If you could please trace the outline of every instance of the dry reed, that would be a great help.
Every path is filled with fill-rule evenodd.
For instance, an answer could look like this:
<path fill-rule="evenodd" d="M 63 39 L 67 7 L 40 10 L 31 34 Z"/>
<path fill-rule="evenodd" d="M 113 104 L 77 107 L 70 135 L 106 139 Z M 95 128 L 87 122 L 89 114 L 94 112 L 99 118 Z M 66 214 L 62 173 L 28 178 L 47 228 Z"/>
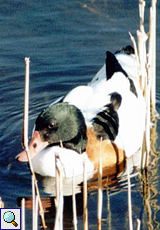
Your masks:
<path fill-rule="evenodd" d="M 101 227 L 102 223 L 102 215 L 103 199 L 103 194 L 102 179 L 102 155 L 101 157 L 102 151 L 101 153 L 102 138 L 100 142 L 99 158 L 99 162 L 98 177 L 98 197 L 97 212 L 97 220 L 98 230 L 101 230 L 102 226 Z"/>
<path fill-rule="evenodd" d="M 140 230 L 141 221 L 138 219 L 137 220 L 137 230 Z"/>
<path fill-rule="evenodd" d="M 58 155 L 56 155 L 55 158 L 56 174 L 56 216 L 55 221 L 54 230 L 63 230 L 63 167 L 60 160 Z"/>
<path fill-rule="evenodd" d="M 72 199 L 73 213 L 73 224 L 74 230 L 77 230 L 77 218 L 76 203 L 75 188 L 75 176 L 73 171 L 72 185 Z"/>
<path fill-rule="evenodd" d="M 83 169 L 84 167 L 83 174 L 83 220 L 84 230 L 88 230 L 88 215 L 87 200 L 87 185 L 86 170 L 86 163 L 84 158 L 83 167 L 84 165 Z"/>
<path fill-rule="evenodd" d="M 21 224 L 22 230 L 25 230 L 25 200 L 26 199 L 22 198 L 21 205 Z"/>
<path fill-rule="evenodd" d="M 1 198 L 0 196 L 0 208 L 4 208 L 4 203 Z"/>
<path fill-rule="evenodd" d="M 157 0 L 152 0 L 152 5 L 150 8 L 149 32 L 150 33 L 146 33 L 144 27 L 144 20 L 145 4 L 145 0 L 140 0 L 139 3 L 140 29 L 137 31 L 138 49 L 134 38 L 130 32 L 130 37 L 134 47 L 136 56 L 139 79 L 142 91 L 143 92 L 146 104 L 145 130 L 143 143 L 142 144 L 142 169 L 148 167 L 151 148 L 151 142 L 150 125 L 151 121 L 155 119 L 155 112 L 156 90 L 156 6 Z M 130 177 L 128 172 L 128 195 L 129 217 L 129 223 L 130 229 L 133 229 L 132 218 L 132 209 L 131 198 Z M 137 229 L 140 230 L 140 220 L 137 220 Z M 148 48 L 147 45 L 147 40 L 149 37 Z"/>
<path fill-rule="evenodd" d="M 140 27 L 138 31 L 137 30 L 138 49 L 134 38 L 130 32 L 130 37 L 134 47 L 137 61 L 137 63 L 139 79 L 142 91 L 144 95 L 146 103 L 146 120 L 144 138 L 142 152 L 143 152 L 142 159 L 142 168 L 144 168 L 148 166 L 150 151 L 150 126 L 151 120 L 154 120 L 155 111 L 156 91 L 156 4 L 157 0 L 152 0 L 152 6 L 150 7 L 150 11 L 149 32 L 147 33 L 145 32 L 144 23 L 145 2 L 144 0 L 139 0 Z M 147 45 L 147 40 L 149 39 L 148 44 L 148 48 Z"/>
<path fill-rule="evenodd" d="M 129 169 L 128 160 L 127 163 L 127 172 L 128 186 L 128 210 L 129 224 L 129 230 L 133 230 L 133 226 L 132 215 L 132 209 L 131 194 L 131 189 L 130 176 Z"/>
<path fill-rule="evenodd" d="M 44 217 L 44 213 L 41 200 L 39 191 L 35 174 L 33 168 L 31 160 L 29 153 L 28 144 L 28 135 L 29 117 L 29 66 L 30 60 L 29 58 L 25 58 L 25 62 L 26 66 L 25 71 L 25 87 L 24 104 L 24 115 L 23 120 L 22 137 L 22 145 L 24 148 L 26 152 L 28 158 L 30 170 L 32 177 L 33 177 L 34 185 L 38 198 L 39 205 L 40 209 L 40 214 L 42 222 L 42 225 L 45 230 L 46 226 Z M 32 203 L 35 204 L 35 202 Z M 32 190 L 33 192 L 33 189 Z"/>

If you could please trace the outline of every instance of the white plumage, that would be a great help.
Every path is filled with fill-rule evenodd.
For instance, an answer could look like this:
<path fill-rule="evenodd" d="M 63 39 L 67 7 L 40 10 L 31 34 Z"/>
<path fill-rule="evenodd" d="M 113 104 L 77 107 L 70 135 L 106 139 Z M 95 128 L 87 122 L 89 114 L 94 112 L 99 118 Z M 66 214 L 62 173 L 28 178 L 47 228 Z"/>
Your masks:
<path fill-rule="evenodd" d="M 119 119 L 119 127 L 118 134 L 114 141 L 118 147 L 124 150 L 126 157 L 129 157 L 135 154 L 141 147 L 143 139 L 145 124 L 145 102 L 139 85 L 138 74 L 135 57 L 133 54 L 130 55 L 122 53 L 115 54 L 115 56 L 121 66 L 128 76 L 125 75 L 123 71 L 113 71 L 113 74 L 107 81 L 106 76 L 106 63 L 87 86 L 79 86 L 70 91 L 64 98 L 63 101 L 75 106 L 81 111 L 85 119 L 87 127 L 91 127 L 93 119 L 99 112 L 103 110 L 104 106 L 110 103 L 112 93 L 118 93 L 121 97 L 121 103 L 117 111 Z M 45 176 L 55 176 L 55 155 L 58 154 L 64 168 L 65 176 L 70 178 L 73 174 L 78 175 L 83 173 L 83 163 L 85 157 L 87 164 L 87 172 L 93 172 L 94 168 L 93 163 L 88 158 L 86 153 L 80 154 L 70 149 L 61 148 L 57 146 L 45 148 L 32 159 L 33 167 L 35 172 Z M 131 83 L 129 79 L 131 79 L 135 88 L 131 92 Z M 20 161 L 25 161 L 22 156 L 22 152 L 19 156 Z M 56 100 L 52 105 L 58 102 Z"/>
<path fill-rule="evenodd" d="M 119 132 L 115 142 L 118 146 L 123 148 L 125 151 L 126 157 L 132 156 L 141 147 L 143 138 L 145 123 L 145 102 L 139 85 L 138 76 L 135 57 L 134 55 L 121 54 L 117 54 L 116 57 L 121 64 L 123 68 L 127 73 L 129 77 L 133 80 L 136 89 L 137 97 L 130 89 L 130 83 L 127 77 L 121 72 L 116 72 L 110 79 L 106 81 L 106 66 L 104 65 L 101 69 L 87 86 L 79 86 L 71 91 L 64 99 L 64 101 L 76 106 L 81 110 L 85 118 L 87 124 L 89 125 L 98 112 L 102 109 L 104 105 L 108 104 L 110 100 L 110 93 L 116 92 L 120 94 L 122 98 L 122 102 L 118 110 L 119 120 Z"/>

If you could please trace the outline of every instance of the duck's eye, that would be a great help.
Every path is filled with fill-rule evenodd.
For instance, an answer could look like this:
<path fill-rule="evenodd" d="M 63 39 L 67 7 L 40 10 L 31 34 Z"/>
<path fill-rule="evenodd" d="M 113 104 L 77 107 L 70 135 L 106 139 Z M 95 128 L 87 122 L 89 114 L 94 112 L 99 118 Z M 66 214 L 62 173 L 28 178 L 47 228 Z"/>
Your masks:
<path fill-rule="evenodd" d="M 57 124 L 54 122 L 52 122 L 52 123 L 48 125 L 49 130 L 50 129 L 53 129 L 57 127 Z"/>

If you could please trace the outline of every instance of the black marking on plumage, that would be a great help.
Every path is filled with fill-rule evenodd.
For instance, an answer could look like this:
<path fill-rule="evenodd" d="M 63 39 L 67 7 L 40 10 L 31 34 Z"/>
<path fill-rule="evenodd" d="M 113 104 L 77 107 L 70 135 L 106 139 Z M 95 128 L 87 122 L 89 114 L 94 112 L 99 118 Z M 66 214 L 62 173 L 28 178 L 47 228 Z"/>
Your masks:
<path fill-rule="evenodd" d="M 122 98 L 120 94 L 116 92 L 114 92 L 110 94 L 111 96 L 110 100 L 113 106 L 115 111 L 117 111 L 119 108 L 121 104 Z"/>
<path fill-rule="evenodd" d="M 103 111 L 99 112 L 95 118 L 93 120 L 93 126 L 98 138 L 102 137 L 103 141 L 105 139 L 109 139 L 113 141 L 114 141 L 118 133 L 119 121 L 117 112 L 113 109 L 113 105 L 111 104 L 107 104 Z"/>
<path fill-rule="evenodd" d="M 134 48 L 130 45 L 127 46 L 122 48 L 115 52 L 115 54 L 122 53 L 129 54 L 127 55 L 134 54 L 135 54 Z"/>
<path fill-rule="evenodd" d="M 133 80 L 129 78 L 128 74 L 126 72 L 122 67 L 116 58 L 116 56 L 112 53 L 108 51 L 107 50 L 106 65 L 106 76 L 107 80 L 111 79 L 111 77 L 115 74 L 113 73 L 119 72 L 123 73 L 129 81 L 130 85 L 130 91 L 134 94 L 137 98 L 138 96 L 135 85 L 134 84 Z"/>
<path fill-rule="evenodd" d="M 138 96 L 135 85 L 132 79 L 129 78 L 130 86 L 130 91 L 134 94 L 135 94 L 136 97 L 138 97 Z"/>
<path fill-rule="evenodd" d="M 111 94 L 111 103 L 110 103 L 103 107 L 103 110 L 99 112 L 93 120 L 93 126 L 94 130 L 96 133 L 98 138 L 102 138 L 102 140 L 109 139 L 112 141 L 114 141 L 118 133 L 119 127 L 119 119 L 117 111 L 121 103 L 122 98 L 121 97 L 117 92 L 115 92 Z"/>
<path fill-rule="evenodd" d="M 114 74 L 114 73 L 118 72 L 122 72 L 127 78 L 128 76 L 127 74 L 120 64 L 116 58 L 114 54 L 108 51 L 107 50 L 106 57 L 106 77 L 108 81 Z"/>

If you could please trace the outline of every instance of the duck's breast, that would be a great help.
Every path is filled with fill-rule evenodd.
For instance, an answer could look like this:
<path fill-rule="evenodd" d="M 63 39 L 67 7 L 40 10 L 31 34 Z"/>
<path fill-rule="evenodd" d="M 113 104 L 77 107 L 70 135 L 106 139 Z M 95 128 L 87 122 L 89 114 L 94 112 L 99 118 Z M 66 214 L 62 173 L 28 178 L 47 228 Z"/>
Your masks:
<path fill-rule="evenodd" d="M 43 176 L 48 176 L 55 177 L 55 158 L 56 154 L 59 158 L 59 159 L 62 164 L 64 171 L 64 176 L 67 178 L 72 177 L 73 175 L 77 176 L 83 174 L 83 170 L 84 164 L 83 166 L 84 159 L 86 162 L 86 166 L 87 172 L 92 172 L 94 169 L 93 165 L 88 158 L 86 154 L 87 153 L 79 154 L 72 150 L 58 147 L 54 146 L 55 147 L 49 147 L 43 150 L 32 159 L 33 167 L 34 171 L 39 174 Z"/>

